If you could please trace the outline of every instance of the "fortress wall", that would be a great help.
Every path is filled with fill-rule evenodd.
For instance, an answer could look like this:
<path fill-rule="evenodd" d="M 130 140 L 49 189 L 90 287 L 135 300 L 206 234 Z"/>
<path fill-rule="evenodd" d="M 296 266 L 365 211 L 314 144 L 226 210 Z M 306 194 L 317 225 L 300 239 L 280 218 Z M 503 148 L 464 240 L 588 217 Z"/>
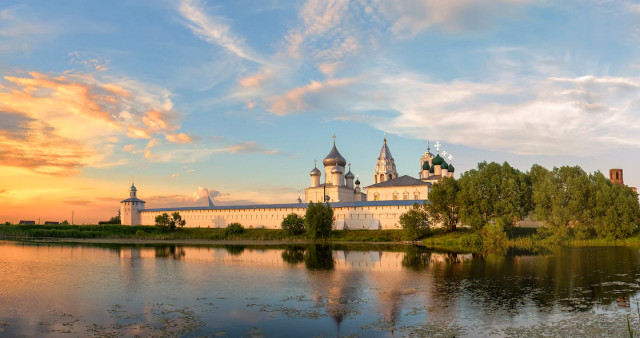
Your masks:
<path fill-rule="evenodd" d="M 224 228 L 231 223 L 238 222 L 246 228 L 259 228 L 280 229 L 282 220 L 292 212 L 304 217 L 306 211 L 306 205 L 298 207 L 269 208 L 224 209 L 220 208 L 212 209 L 176 210 L 164 209 L 160 211 L 150 210 L 141 210 L 141 225 L 154 225 L 156 216 L 166 213 L 170 214 L 177 210 L 186 221 L 186 227 Z M 335 218 L 334 229 L 378 229 L 400 229 L 399 217 L 412 207 L 410 206 L 399 205 L 394 206 L 335 207 L 333 208 Z"/>

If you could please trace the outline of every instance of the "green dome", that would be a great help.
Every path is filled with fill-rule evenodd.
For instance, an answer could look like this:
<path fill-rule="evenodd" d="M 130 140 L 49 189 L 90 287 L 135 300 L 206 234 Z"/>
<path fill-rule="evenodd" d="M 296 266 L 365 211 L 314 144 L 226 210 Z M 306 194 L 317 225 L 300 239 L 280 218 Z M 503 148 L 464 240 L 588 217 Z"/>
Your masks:
<path fill-rule="evenodd" d="M 429 170 L 429 173 L 433 174 L 434 172 L 434 166 L 431 166 Z"/>
<path fill-rule="evenodd" d="M 455 170 L 454 166 L 451 164 L 448 166 L 448 171 L 451 173 L 453 173 Z"/>
<path fill-rule="evenodd" d="M 441 169 L 448 169 L 449 167 L 447 163 L 445 162 L 444 161 L 441 165 Z"/>
<path fill-rule="evenodd" d="M 422 169 L 425 170 L 429 170 L 430 168 L 428 160 L 427 162 L 426 160 L 423 164 Z"/>
<path fill-rule="evenodd" d="M 441 164 L 445 161 L 444 160 L 439 154 L 434 158 L 432 160 L 432 165 L 443 165 Z"/>

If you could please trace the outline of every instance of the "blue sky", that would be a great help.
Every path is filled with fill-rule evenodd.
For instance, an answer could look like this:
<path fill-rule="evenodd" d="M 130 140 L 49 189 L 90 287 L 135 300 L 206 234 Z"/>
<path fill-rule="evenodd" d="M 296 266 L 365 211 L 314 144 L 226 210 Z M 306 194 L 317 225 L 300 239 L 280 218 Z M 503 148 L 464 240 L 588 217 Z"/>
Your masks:
<path fill-rule="evenodd" d="M 337 145 L 365 186 L 371 184 L 374 167 L 385 131 L 400 174 L 417 175 L 420 155 L 426 150 L 427 140 L 439 140 L 452 159 L 458 173 L 475 167 L 479 161 L 507 161 L 525 171 L 535 163 L 546 166 L 579 165 L 589 171 L 623 168 L 627 185 L 639 186 L 640 124 L 640 3 L 623 1 L 473 1 L 469 0 L 343 1 L 116 1 L 4 2 L 0 7 L 0 129 L 0 200 L 10 208 L 0 211 L 0 219 L 67 218 L 74 209 L 80 221 L 94 222 L 114 213 L 133 176 L 147 206 L 203 205 L 208 195 L 218 204 L 289 202 L 302 195 L 315 159 L 322 160 L 330 150 L 334 133 Z"/>

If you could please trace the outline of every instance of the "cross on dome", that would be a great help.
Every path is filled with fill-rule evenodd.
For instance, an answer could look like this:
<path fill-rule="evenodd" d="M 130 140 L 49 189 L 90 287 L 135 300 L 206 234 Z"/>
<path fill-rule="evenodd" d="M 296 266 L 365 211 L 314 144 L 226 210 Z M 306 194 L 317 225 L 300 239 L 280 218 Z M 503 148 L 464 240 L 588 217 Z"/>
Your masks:
<path fill-rule="evenodd" d="M 448 157 L 448 158 L 450 162 L 452 161 L 453 157 L 450 153 Z"/>
<path fill-rule="evenodd" d="M 334 146 L 335 144 L 335 142 L 336 136 L 334 132 L 333 137 L 332 135 Z"/>
<path fill-rule="evenodd" d="M 435 147 L 437 152 L 439 153 L 441 146 L 440 142 L 438 141 L 436 141 Z"/>
<path fill-rule="evenodd" d="M 442 151 L 442 153 L 441 153 L 444 158 L 446 158 L 447 152 L 446 151 Z"/>

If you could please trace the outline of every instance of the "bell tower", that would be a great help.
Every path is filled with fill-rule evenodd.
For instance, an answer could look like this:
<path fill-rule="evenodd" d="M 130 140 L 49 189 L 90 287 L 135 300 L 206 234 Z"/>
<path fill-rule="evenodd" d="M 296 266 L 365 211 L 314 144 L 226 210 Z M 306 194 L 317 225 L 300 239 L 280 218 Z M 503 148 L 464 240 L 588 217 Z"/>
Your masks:
<path fill-rule="evenodd" d="M 624 185 L 623 174 L 623 169 L 615 168 L 617 169 L 610 169 L 609 171 L 610 181 L 614 184 L 619 184 Z"/>
<path fill-rule="evenodd" d="M 383 145 L 378 158 L 374 173 L 374 184 L 384 182 L 398 177 L 398 173 L 397 173 L 394 159 L 391 154 L 389 148 L 387 144 L 386 136 L 385 136 Z"/>

